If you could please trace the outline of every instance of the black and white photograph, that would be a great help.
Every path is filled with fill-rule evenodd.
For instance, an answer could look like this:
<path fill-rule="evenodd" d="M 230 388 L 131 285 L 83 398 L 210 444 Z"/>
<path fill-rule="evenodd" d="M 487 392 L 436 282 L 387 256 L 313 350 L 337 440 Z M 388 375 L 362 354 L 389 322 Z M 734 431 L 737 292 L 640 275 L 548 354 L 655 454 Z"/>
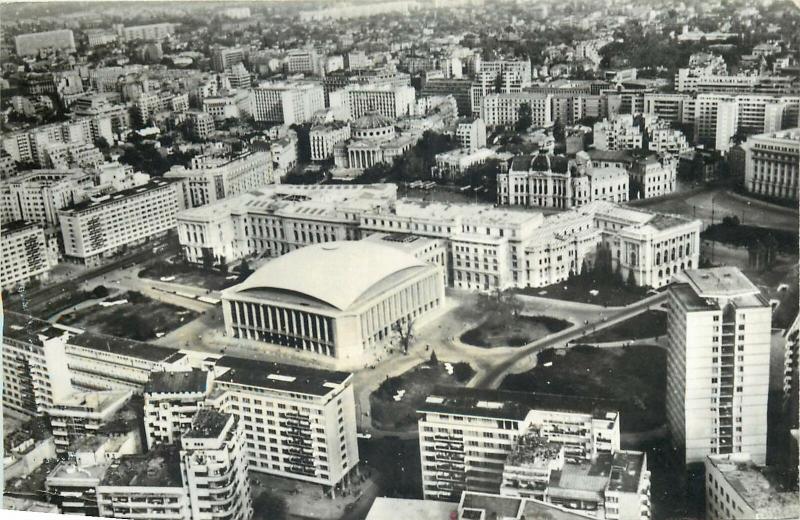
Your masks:
<path fill-rule="evenodd" d="M 800 328 L 798 271 L 800 264 L 800 0 L 200 0 L 0 1 L 0 302 L 3 465 L 0 517 L 10 520 L 58 520 L 61 516 L 142 520 L 796 520 L 800 518 Z"/>

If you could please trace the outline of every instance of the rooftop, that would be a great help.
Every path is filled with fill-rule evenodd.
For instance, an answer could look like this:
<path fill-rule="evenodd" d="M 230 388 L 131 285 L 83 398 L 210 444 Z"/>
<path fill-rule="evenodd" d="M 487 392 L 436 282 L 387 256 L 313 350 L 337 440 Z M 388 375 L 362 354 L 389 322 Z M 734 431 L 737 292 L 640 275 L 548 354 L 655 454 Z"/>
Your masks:
<path fill-rule="evenodd" d="M 30 228 L 36 228 L 40 227 L 38 223 L 22 220 L 17 220 L 7 223 L 3 223 L 1 232 L 3 236 L 4 236 L 20 231 Z"/>
<path fill-rule="evenodd" d="M 182 435 L 185 438 L 216 438 L 221 435 L 232 416 L 229 414 L 224 414 L 209 408 L 201 408 L 195 415 L 192 421 L 190 430 Z"/>
<path fill-rule="evenodd" d="M 568 413 L 580 413 L 589 414 L 596 418 L 606 418 L 608 414 L 618 414 L 618 410 L 613 408 L 610 401 L 605 400 L 552 394 L 518 392 L 437 386 L 417 411 L 423 413 L 427 412 L 519 420 L 523 420 L 531 410 L 544 410 Z"/>
<path fill-rule="evenodd" d="M 558 458 L 563 449 L 562 444 L 550 441 L 546 438 L 533 433 L 529 433 L 518 438 L 506 460 L 506 466 L 510 465 L 515 466 L 529 465 L 538 467 L 545 466 L 550 462 Z"/>
<path fill-rule="evenodd" d="M 182 487 L 183 483 L 180 468 L 178 447 L 170 445 L 158 446 L 145 454 L 131 455 L 122 456 L 117 463 L 112 464 L 106 472 L 99 485 L 117 487 Z"/>
<path fill-rule="evenodd" d="M 636 451 L 617 451 L 614 454 L 611 464 L 611 471 L 609 476 L 608 489 L 615 491 L 630 493 L 634 493 L 638 492 L 643 470 L 646 472 L 645 453 Z"/>
<path fill-rule="evenodd" d="M 264 361 L 258 361 L 227 356 L 223 356 L 216 362 L 215 369 L 229 369 L 216 377 L 216 381 L 270 389 L 279 391 L 305 394 L 319 396 L 324 396 L 337 389 L 350 378 L 351 374 L 347 372 L 335 371 Z"/>
<path fill-rule="evenodd" d="M 738 268 L 731 266 L 723 266 L 714 268 L 698 269 L 688 269 L 684 273 L 689 282 L 701 297 L 731 297 L 758 294 L 759 290 Z"/>
<path fill-rule="evenodd" d="M 144 193 L 165 188 L 175 182 L 180 182 L 176 179 L 155 178 L 144 184 L 131 188 L 119 191 L 111 194 L 93 198 L 67 207 L 60 211 L 66 213 L 77 213 L 115 203 L 125 199 L 131 197 Z"/>
<path fill-rule="evenodd" d="M 207 389 L 209 376 L 208 372 L 196 369 L 188 371 L 173 372 L 171 371 L 155 372 L 151 373 L 144 390 L 145 394 L 164 393 L 205 393 Z"/>
<path fill-rule="evenodd" d="M 410 520 L 449 520 L 453 512 L 457 510 L 457 505 L 453 503 L 440 501 L 382 497 L 377 497 L 367 515 L 365 520 L 384 520 L 388 518 L 406 518 Z"/>
<path fill-rule="evenodd" d="M 719 471 L 733 488 L 761 518 L 800 518 L 800 498 L 797 493 L 786 489 L 781 485 L 767 467 L 759 467 L 746 457 L 740 457 L 732 456 L 711 456 L 706 460 Z"/>

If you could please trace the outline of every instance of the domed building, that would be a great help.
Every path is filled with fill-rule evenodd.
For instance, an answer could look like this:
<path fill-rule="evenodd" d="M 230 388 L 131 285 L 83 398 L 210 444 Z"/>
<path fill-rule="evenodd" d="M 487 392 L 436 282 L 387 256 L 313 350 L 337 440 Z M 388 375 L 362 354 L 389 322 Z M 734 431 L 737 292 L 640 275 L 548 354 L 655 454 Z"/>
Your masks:
<path fill-rule="evenodd" d="M 340 142 L 334 149 L 334 161 L 337 167 L 348 169 L 362 170 L 379 163 L 388 163 L 412 147 L 416 141 L 416 137 L 409 135 L 398 134 L 394 122 L 389 118 L 377 112 L 370 112 L 361 116 L 352 123 L 351 127 L 352 139 L 346 142 Z"/>
<path fill-rule="evenodd" d="M 354 369 L 370 363 L 376 353 L 398 335 L 392 327 L 412 321 L 417 324 L 442 305 L 444 300 L 443 274 L 440 267 L 420 261 L 410 254 L 393 247 L 369 241 L 348 241 L 318 244 L 301 248 L 270 261 L 258 269 L 243 282 L 224 291 L 221 295 L 226 334 L 230 337 L 260 342 L 277 350 L 290 349 L 332 359 L 337 368 Z"/>

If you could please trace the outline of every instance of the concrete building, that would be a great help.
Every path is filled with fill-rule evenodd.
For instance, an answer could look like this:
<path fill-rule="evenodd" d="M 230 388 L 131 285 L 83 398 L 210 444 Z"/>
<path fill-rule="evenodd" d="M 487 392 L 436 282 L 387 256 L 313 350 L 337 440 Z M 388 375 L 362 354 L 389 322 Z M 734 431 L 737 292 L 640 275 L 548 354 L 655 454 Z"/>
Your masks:
<path fill-rule="evenodd" d="M 119 36 L 116 33 L 108 29 L 97 28 L 95 29 L 88 29 L 84 31 L 87 43 L 89 47 L 93 47 L 105 45 L 115 42 Z"/>
<path fill-rule="evenodd" d="M 153 24 L 126 27 L 118 26 L 117 30 L 122 40 L 128 42 L 136 40 L 163 40 L 169 38 L 174 32 L 176 23 L 157 23 Z"/>
<path fill-rule="evenodd" d="M 745 187 L 749 192 L 759 195 L 789 200 L 797 200 L 799 187 L 798 180 L 800 176 L 800 128 L 750 136 L 744 146 L 746 156 L 745 163 Z"/>
<path fill-rule="evenodd" d="M 649 155 L 638 158 L 633 162 L 629 171 L 631 191 L 636 199 L 664 196 L 673 193 L 677 187 L 677 157 L 667 154 L 663 154 L 659 156 Z"/>
<path fill-rule="evenodd" d="M 71 461 L 62 461 L 48 474 L 45 483 L 45 488 L 49 498 L 57 509 L 57 514 L 70 515 L 97 516 L 99 512 L 96 489 L 110 463 L 106 461 L 90 465 L 77 464 Z"/>
<path fill-rule="evenodd" d="M 681 123 L 684 119 L 684 107 L 693 100 L 689 94 L 648 93 L 644 95 L 644 114 L 656 116 L 661 119 L 673 123 Z"/>
<path fill-rule="evenodd" d="M 130 519 L 145 518 L 162 518 L 183 519 L 192 518 L 188 491 L 182 480 L 178 447 L 165 445 L 141 455 L 128 455 L 120 458 L 118 462 L 106 470 L 96 488 L 99 516 Z"/>
<path fill-rule="evenodd" d="M 792 323 L 785 331 L 783 335 L 785 343 L 784 352 L 784 373 L 783 382 L 784 402 L 789 402 L 793 396 L 797 395 L 800 382 L 799 378 L 800 372 L 800 314 L 799 314 Z"/>
<path fill-rule="evenodd" d="M 710 520 L 753 520 L 785 518 L 795 518 L 800 516 L 800 500 L 795 490 L 787 489 L 778 482 L 778 477 L 767 467 L 756 465 L 747 453 L 737 453 L 724 455 L 710 455 L 705 458 L 705 487 L 706 517 Z"/>
<path fill-rule="evenodd" d="M 524 104 L 530 105 L 532 117 L 532 127 L 545 127 L 553 124 L 551 96 L 547 94 L 520 92 L 510 93 L 488 94 L 482 98 L 480 105 L 480 117 L 489 128 L 502 125 L 513 125 L 518 121 L 520 107 Z"/>
<path fill-rule="evenodd" d="M 324 95 L 322 86 L 318 83 L 284 82 L 275 82 L 271 83 L 263 83 L 253 89 L 253 115 L 256 121 L 262 121 L 278 123 L 285 125 L 299 124 L 310 120 L 315 112 L 324 109 Z"/>
<path fill-rule="evenodd" d="M 621 114 L 616 116 L 613 120 L 605 120 L 594 124 L 593 132 L 594 148 L 598 150 L 604 150 L 609 151 L 639 149 L 643 148 L 643 141 L 642 128 L 634 123 L 633 115 L 629 114 Z"/>
<path fill-rule="evenodd" d="M 66 256 L 86 265 L 96 265 L 125 246 L 133 245 L 163 234 L 176 226 L 176 218 L 179 204 L 178 187 L 175 181 L 164 179 L 155 179 L 141 186 L 98 197 L 94 197 L 61 210 L 58 213 Z"/>
<path fill-rule="evenodd" d="M 341 101 L 345 106 L 349 119 L 356 120 L 366 114 L 375 112 L 392 120 L 413 114 L 415 106 L 416 95 L 413 87 L 390 84 L 358 84 L 345 86 L 341 95 Z M 334 101 L 332 97 L 331 106 L 334 107 Z"/>
<path fill-rule="evenodd" d="M 574 462 L 588 462 L 603 454 L 611 455 L 619 450 L 619 413 L 588 399 L 563 396 L 460 388 L 456 389 L 437 387 L 418 410 L 420 452 L 422 467 L 423 495 L 425 499 L 457 500 L 463 490 L 498 493 L 502 483 L 505 462 L 520 437 L 533 432 L 546 439 L 563 445 L 565 457 Z"/>
<path fill-rule="evenodd" d="M 5 319 L 3 330 L 3 354 L 2 358 L 3 370 L 3 407 L 27 416 L 42 415 L 56 403 L 68 397 L 73 391 L 69 375 L 65 345 L 70 335 L 67 331 L 56 329 L 50 323 L 23 319 L 15 321 Z"/>
<path fill-rule="evenodd" d="M 533 207 L 548 207 L 566 209 L 582 206 L 596 200 L 615 202 L 627 201 L 629 193 L 629 177 L 626 171 L 616 166 L 602 167 L 595 167 L 586 152 L 579 152 L 575 159 L 547 154 L 516 156 L 507 172 L 498 173 L 498 203 L 505 205 L 521 205 Z"/>
<path fill-rule="evenodd" d="M 397 337 L 395 327 L 403 327 L 410 322 L 418 326 L 426 321 L 444 302 L 444 281 L 440 269 L 393 248 L 372 242 L 351 241 L 308 246 L 294 251 L 264 265 L 242 283 L 222 291 L 222 301 L 226 333 L 229 337 L 257 341 L 271 345 L 272 350 L 285 348 L 329 358 L 339 367 L 362 367 L 391 341 Z M 310 272 L 316 273 L 312 278 L 302 274 Z M 383 259 L 378 265 L 373 261 L 376 257 Z"/>
<path fill-rule="evenodd" d="M 312 127 L 309 133 L 311 150 L 311 161 L 322 161 L 332 159 L 334 155 L 334 147 L 338 144 L 351 139 L 351 128 L 349 123 L 339 122 L 334 122 L 327 124 L 319 124 Z"/>
<path fill-rule="evenodd" d="M 15 42 L 16 54 L 21 57 L 34 56 L 43 50 L 62 50 L 73 53 L 76 49 L 72 30 L 65 29 L 49 31 L 16 35 Z"/>
<path fill-rule="evenodd" d="M 420 92 L 420 96 L 424 97 L 442 95 L 452 95 L 455 99 L 457 103 L 457 108 L 459 116 L 470 116 L 472 112 L 471 107 L 471 96 L 472 80 L 467 78 L 429 78 L 424 83 Z"/>
<path fill-rule="evenodd" d="M 345 480 L 358 465 L 359 457 L 356 433 L 356 409 L 351 374 L 291 365 L 226 357 L 219 358 L 214 367 L 215 376 L 214 389 L 206 404 L 223 413 L 235 415 L 244 426 L 245 447 L 250 471 L 261 472 L 321 485 L 324 490 L 336 494 L 335 488 Z"/>
<path fill-rule="evenodd" d="M 86 198 L 86 192 L 93 187 L 92 177 L 81 170 L 73 169 L 71 170 L 35 170 L 18 175 L 0 184 L 0 203 L 2 203 L 2 223 L 8 223 L 21 220 L 40 224 L 47 227 L 56 226 L 59 222 L 59 210 L 82 201 Z"/>
<path fill-rule="evenodd" d="M 158 444 L 172 444 L 178 441 L 183 433 L 189 430 L 193 420 L 203 401 L 211 392 L 212 374 L 204 370 L 193 369 L 185 371 L 168 371 L 151 373 L 144 391 L 144 422 L 147 447 L 151 449 Z"/>
<path fill-rule="evenodd" d="M 193 418 L 190 429 L 181 436 L 180 466 L 183 482 L 187 486 L 192 519 L 203 519 L 210 511 L 217 515 L 223 515 L 231 520 L 249 520 L 253 514 L 252 500 L 248 475 L 248 464 L 243 425 L 237 417 L 208 409 L 201 409 Z"/>
<path fill-rule="evenodd" d="M 271 153 L 259 152 L 246 152 L 232 157 L 220 157 L 198 156 L 192 158 L 189 168 L 178 166 L 172 168 L 162 177 L 179 180 L 180 207 L 189 208 L 201 206 L 272 184 L 280 183 L 274 174 Z"/>
<path fill-rule="evenodd" d="M 486 125 L 483 120 L 479 118 L 469 120 L 459 120 L 456 129 L 455 135 L 461 149 L 468 152 L 474 152 L 482 148 L 486 147 Z"/>
<path fill-rule="evenodd" d="M 216 47 L 212 49 L 211 56 L 211 63 L 214 70 L 221 73 L 227 71 L 235 65 L 245 61 L 245 51 L 240 47 L 228 48 Z"/>
<path fill-rule="evenodd" d="M 462 494 L 458 505 L 457 514 L 454 518 L 458 520 L 465 520 L 499 518 L 506 520 L 524 520 L 530 518 L 549 518 L 561 520 L 584 520 L 596 518 L 588 513 L 573 509 L 568 509 L 536 500 L 510 496 L 505 496 L 496 494 L 467 491 Z"/>
<path fill-rule="evenodd" d="M 757 463 L 764 463 L 766 455 L 767 406 L 772 309 L 756 287 L 734 266 L 706 269 L 688 269 L 670 288 L 670 308 L 668 322 L 667 418 L 676 446 L 683 451 L 686 463 L 701 462 L 708 455 L 740 453 L 749 453 Z"/>
<path fill-rule="evenodd" d="M 434 175 L 444 178 L 455 179 L 461 177 L 468 168 L 484 163 L 489 159 L 495 157 L 495 151 L 486 148 L 470 151 L 461 149 L 440 153 L 435 156 L 436 165 Z"/>
<path fill-rule="evenodd" d="M 232 118 L 237 119 L 245 115 L 249 115 L 253 114 L 253 102 L 254 96 L 250 90 L 221 91 L 217 94 L 209 96 L 205 96 L 202 100 L 202 110 L 213 117 L 215 121 L 221 121 Z"/>
<path fill-rule="evenodd" d="M 52 143 L 91 144 L 101 137 L 111 144 L 116 142 L 113 132 L 112 118 L 104 115 L 86 117 L 67 122 L 41 126 L 8 134 L 3 136 L 2 148 L 18 162 L 31 162 L 42 168 L 46 165 L 45 146 Z"/>
<path fill-rule="evenodd" d="M 390 163 L 411 148 L 419 140 L 419 134 L 412 132 L 401 133 L 397 131 L 392 119 L 377 112 L 371 112 L 358 117 L 352 124 L 352 139 L 334 145 L 334 162 L 337 167 L 348 170 L 362 170 L 381 163 Z"/>
<path fill-rule="evenodd" d="M 91 391 L 89 392 L 76 392 L 63 399 L 55 401 L 53 406 L 47 409 L 56 448 L 56 453 L 62 458 L 66 458 L 72 443 L 86 437 L 96 434 L 104 423 L 108 422 L 131 399 L 132 391 Z"/>
<path fill-rule="evenodd" d="M 191 133 L 196 139 L 203 140 L 207 140 L 215 130 L 215 126 L 214 117 L 207 112 L 190 111 L 187 113 L 189 120 L 189 129 Z"/>
<path fill-rule="evenodd" d="M 47 280 L 51 269 L 58 263 L 58 249 L 55 237 L 48 237 L 40 225 L 23 221 L 15 221 L 2 224 L 0 252 L 0 286 L 5 290 L 11 290 L 32 280 Z"/>

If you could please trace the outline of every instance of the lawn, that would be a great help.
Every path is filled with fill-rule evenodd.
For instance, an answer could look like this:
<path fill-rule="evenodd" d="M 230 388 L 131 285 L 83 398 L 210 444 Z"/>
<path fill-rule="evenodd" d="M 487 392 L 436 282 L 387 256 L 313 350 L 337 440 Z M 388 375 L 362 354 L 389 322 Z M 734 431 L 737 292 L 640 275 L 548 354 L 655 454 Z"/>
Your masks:
<path fill-rule="evenodd" d="M 237 283 L 237 279 L 231 278 L 235 273 L 225 274 L 215 271 L 204 270 L 199 267 L 179 261 L 172 263 L 162 260 L 158 260 L 148 264 L 145 268 L 139 271 L 138 278 L 146 278 L 158 281 L 163 277 L 175 277 L 171 282 L 216 291 L 229 287 Z"/>
<path fill-rule="evenodd" d="M 539 288 L 527 288 L 514 290 L 521 294 L 578 302 L 607 306 L 625 306 L 641 300 L 647 296 L 648 287 L 632 286 L 609 279 L 604 279 L 600 277 L 592 278 L 580 276 L 571 278 L 563 282 Z M 597 291 L 596 295 L 591 294 L 592 290 Z"/>
<path fill-rule="evenodd" d="M 667 312 L 658 310 L 648 310 L 643 313 L 619 323 L 599 331 L 580 338 L 580 342 L 593 344 L 596 343 L 642 339 L 665 335 L 667 327 Z"/>
<path fill-rule="evenodd" d="M 516 347 L 523 346 L 531 342 L 569 327 L 573 324 L 567 321 L 547 316 L 521 316 L 513 317 L 506 315 L 493 314 L 476 327 L 463 333 L 460 338 L 462 342 L 470 345 L 488 348 L 506 346 Z"/>
<path fill-rule="evenodd" d="M 711 240 L 740 247 L 747 247 L 761 241 L 767 240 L 770 235 L 774 238 L 777 251 L 788 254 L 796 254 L 798 247 L 798 233 L 792 231 L 740 224 L 722 223 L 710 226 L 701 233 L 701 238 L 705 240 Z"/>
<path fill-rule="evenodd" d="M 384 430 L 409 431 L 416 429 L 417 420 L 416 411 L 429 395 L 433 388 L 438 385 L 462 386 L 472 378 L 474 371 L 466 362 L 453 364 L 454 371 L 453 375 L 448 374 L 443 363 L 429 361 L 421 364 L 399 376 L 386 379 L 370 396 L 370 402 L 373 424 L 376 428 Z M 396 401 L 393 397 L 401 390 L 406 390 L 400 401 Z"/>
<path fill-rule="evenodd" d="M 56 296 L 37 303 L 29 307 L 29 312 L 33 315 L 43 319 L 47 319 L 56 314 L 91 299 L 108 296 L 109 292 L 107 288 L 99 285 L 91 291 L 86 291 L 81 289 L 79 284 L 70 281 Z"/>
<path fill-rule="evenodd" d="M 86 308 L 62 316 L 60 321 L 64 324 L 71 325 L 98 333 L 141 341 L 149 341 L 178 328 L 196 318 L 200 314 L 169 304 L 159 302 L 134 291 L 129 292 L 105 299 L 109 301 L 128 300 L 125 304 L 103 307 L 99 305 Z"/>
<path fill-rule="evenodd" d="M 665 423 L 666 361 L 665 351 L 655 346 L 646 345 L 612 348 L 598 348 L 581 345 L 563 351 L 545 350 L 538 354 L 536 367 L 528 372 L 508 375 L 501 384 L 501 389 L 528 392 L 541 392 L 608 399 L 618 404 L 621 415 L 621 431 L 626 432 L 646 431 L 660 426 Z"/>

